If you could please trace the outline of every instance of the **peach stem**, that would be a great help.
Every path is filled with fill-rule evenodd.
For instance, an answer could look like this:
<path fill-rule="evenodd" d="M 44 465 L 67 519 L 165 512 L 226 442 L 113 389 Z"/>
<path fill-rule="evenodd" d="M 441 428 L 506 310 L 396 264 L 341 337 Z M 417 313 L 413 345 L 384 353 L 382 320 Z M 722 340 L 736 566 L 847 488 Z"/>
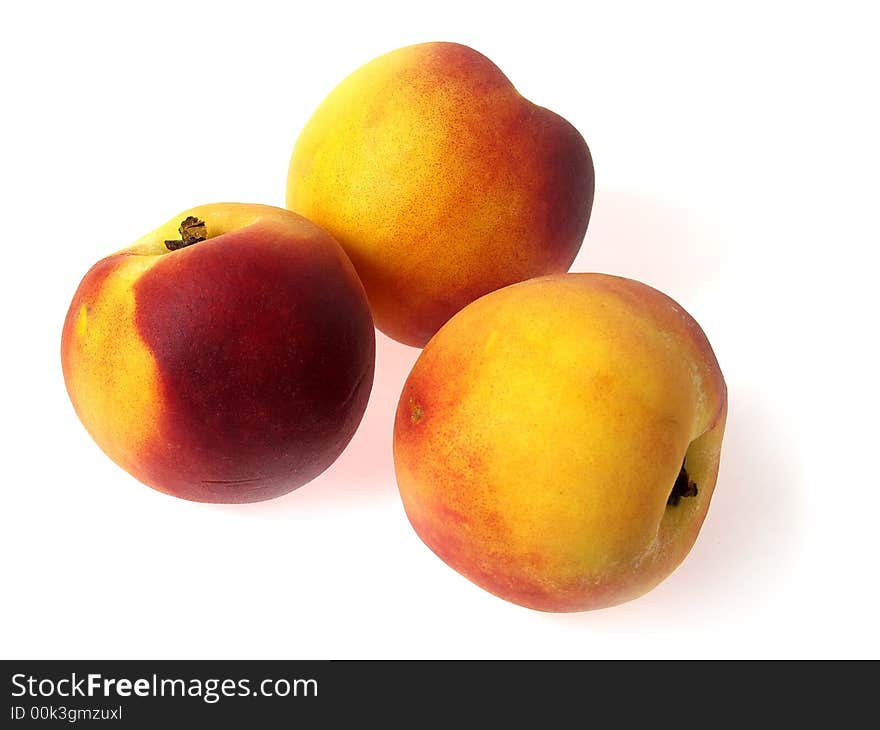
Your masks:
<path fill-rule="evenodd" d="M 207 230 L 205 222 L 194 216 L 189 216 L 181 222 L 179 229 L 181 240 L 165 240 L 166 248 L 170 251 L 174 251 L 202 241 L 206 240 L 207 236 Z"/>

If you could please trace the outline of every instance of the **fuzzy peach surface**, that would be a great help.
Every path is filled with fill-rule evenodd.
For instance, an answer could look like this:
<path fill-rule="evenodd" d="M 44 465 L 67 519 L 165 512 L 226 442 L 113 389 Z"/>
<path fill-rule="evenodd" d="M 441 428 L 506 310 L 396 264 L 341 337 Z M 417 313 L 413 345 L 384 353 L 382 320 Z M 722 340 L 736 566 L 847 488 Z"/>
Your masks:
<path fill-rule="evenodd" d="M 96 263 L 83 279 L 72 300 L 62 332 L 62 366 L 69 396 L 83 425 L 108 456 L 135 477 L 160 491 L 197 501 L 228 502 L 256 501 L 280 495 L 315 477 L 336 458 L 355 431 L 369 396 L 374 364 L 374 329 L 363 289 L 345 253 L 325 231 L 289 211 L 267 206 L 223 203 L 203 206 L 184 212 L 130 246 Z M 207 222 L 207 240 L 170 252 L 164 241 L 179 239 L 178 225 L 190 215 Z"/>
<path fill-rule="evenodd" d="M 404 343 L 421 346 L 460 308 L 489 291 L 526 278 L 568 270 L 581 244 L 590 216 L 594 185 L 592 160 L 586 143 L 576 129 L 562 117 L 523 98 L 497 66 L 473 49 L 455 43 L 427 43 L 403 48 L 373 60 L 350 75 L 326 98 L 300 134 L 290 161 L 286 206 L 329 230 L 349 254 L 365 286 L 378 328 Z"/>
<path fill-rule="evenodd" d="M 485 589 L 518 604 L 545 611 L 576 611 L 613 605 L 643 594 L 672 572 L 690 550 L 708 510 L 717 475 L 727 404 L 725 383 L 707 339 L 697 324 L 675 301 L 639 282 L 597 274 L 571 274 L 545 277 L 507 287 L 481 298 L 457 314 L 430 342 L 416 364 L 402 392 L 395 423 L 394 456 L 399 487 L 407 515 L 422 540 L 448 564 Z M 684 460 L 698 492 L 671 504 L 669 499 Z"/>

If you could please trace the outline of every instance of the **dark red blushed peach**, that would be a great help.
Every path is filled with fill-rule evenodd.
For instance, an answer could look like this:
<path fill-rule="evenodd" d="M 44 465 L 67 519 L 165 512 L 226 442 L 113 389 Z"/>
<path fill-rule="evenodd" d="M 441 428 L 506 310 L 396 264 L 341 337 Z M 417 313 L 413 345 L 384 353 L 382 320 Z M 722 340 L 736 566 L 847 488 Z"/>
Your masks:
<path fill-rule="evenodd" d="M 130 247 L 100 262 L 86 275 L 70 306 L 62 338 L 62 361 L 69 394 L 83 423 L 107 454 L 140 480 L 164 492 L 195 501 L 246 502 L 277 497 L 313 479 L 336 459 L 353 435 L 365 409 L 372 383 L 375 349 L 373 324 L 363 288 L 344 252 L 329 234 L 296 214 L 265 206 L 217 203 L 187 211 Z M 176 228 L 189 216 L 205 222 L 207 238 L 170 252 L 164 241 L 182 238 Z"/>

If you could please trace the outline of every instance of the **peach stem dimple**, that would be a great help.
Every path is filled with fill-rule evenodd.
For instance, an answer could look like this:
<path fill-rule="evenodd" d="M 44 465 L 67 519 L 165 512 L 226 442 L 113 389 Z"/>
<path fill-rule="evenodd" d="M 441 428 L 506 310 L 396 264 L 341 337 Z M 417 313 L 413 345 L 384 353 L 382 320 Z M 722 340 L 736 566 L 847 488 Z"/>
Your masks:
<path fill-rule="evenodd" d="M 684 461 L 672 489 L 667 501 L 667 505 L 678 505 L 682 497 L 692 497 L 698 494 L 697 484 L 690 479 L 685 467 Z"/>

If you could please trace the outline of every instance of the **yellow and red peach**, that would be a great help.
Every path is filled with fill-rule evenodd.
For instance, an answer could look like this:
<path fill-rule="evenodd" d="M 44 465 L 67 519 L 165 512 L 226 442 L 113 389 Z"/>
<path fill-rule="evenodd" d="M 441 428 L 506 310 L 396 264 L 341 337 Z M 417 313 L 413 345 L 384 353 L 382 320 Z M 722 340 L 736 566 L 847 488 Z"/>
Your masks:
<path fill-rule="evenodd" d="M 355 432 L 368 400 L 374 369 L 374 329 L 363 287 L 344 252 L 326 231 L 290 211 L 261 205 L 213 204 L 186 211 L 127 248 L 96 263 L 86 275 L 74 295 L 62 331 L 62 365 L 68 392 L 81 422 L 108 456 L 139 480 L 163 492 L 190 500 L 212 502 L 250 502 L 279 496 L 309 481 L 332 463 Z"/>
<path fill-rule="evenodd" d="M 434 42 L 406 47 L 374 59 L 343 80 L 314 113 L 297 140 L 290 163 L 286 206 L 325 227 L 346 250 L 364 283 L 378 328 L 406 344 L 421 346 L 459 309 L 487 292 L 527 278 L 567 271 L 579 249 L 589 221 L 594 189 L 594 172 L 589 148 L 577 130 L 562 117 L 523 98 L 497 66 L 475 50 L 459 44 Z"/>
<path fill-rule="evenodd" d="M 394 460 L 400 492 L 408 518 L 422 540 L 449 565 L 485 589 L 516 604 L 547 611 L 577 611 L 614 605 L 645 593 L 671 573 L 691 549 L 708 510 L 716 480 L 727 407 L 726 386 L 709 342 L 696 322 L 670 298 L 639 282 L 600 274 L 562 274 L 516 284 L 484 296 L 455 315 L 428 344 L 410 374 L 399 401 L 394 432 Z"/>

